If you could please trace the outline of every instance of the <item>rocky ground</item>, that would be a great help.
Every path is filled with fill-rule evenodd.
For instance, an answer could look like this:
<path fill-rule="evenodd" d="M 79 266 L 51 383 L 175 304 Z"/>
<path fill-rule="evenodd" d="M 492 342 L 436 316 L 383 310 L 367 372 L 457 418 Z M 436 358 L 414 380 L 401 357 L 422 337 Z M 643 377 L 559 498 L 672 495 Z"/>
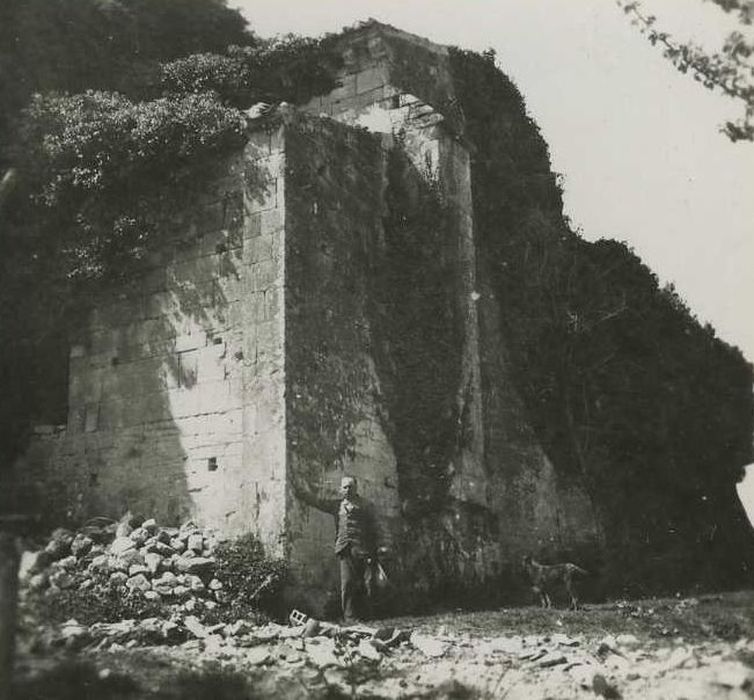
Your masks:
<path fill-rule="evenodd" d="M 72 621 L 54 628 L 26 627 L 21 639 L 14 698 L 41 698 L 310 698 L 571 698 L 586 697 L 735 699 L 754 697 L 754 591 L 695 597 L 607 603 L 576 611 L 518 608 L 384 620 L 369 627 L 335 628 L 314 624 L 288 625 L 243 623 L 205 626 L 190 615 L 175 623 L 145 620 L 86 627 Z"/>

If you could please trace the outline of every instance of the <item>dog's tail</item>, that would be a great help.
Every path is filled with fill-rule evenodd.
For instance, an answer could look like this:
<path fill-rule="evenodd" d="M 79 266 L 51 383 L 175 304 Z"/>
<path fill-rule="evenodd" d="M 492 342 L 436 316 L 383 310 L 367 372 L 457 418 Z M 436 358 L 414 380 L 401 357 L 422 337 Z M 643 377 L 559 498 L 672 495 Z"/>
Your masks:
<path fill-rule="evenodd" d="M 569 569 L 573 572 L 582 575 L 588 576 L 589 572 L 586 570 L 574 564 L 568 564 Z"/>

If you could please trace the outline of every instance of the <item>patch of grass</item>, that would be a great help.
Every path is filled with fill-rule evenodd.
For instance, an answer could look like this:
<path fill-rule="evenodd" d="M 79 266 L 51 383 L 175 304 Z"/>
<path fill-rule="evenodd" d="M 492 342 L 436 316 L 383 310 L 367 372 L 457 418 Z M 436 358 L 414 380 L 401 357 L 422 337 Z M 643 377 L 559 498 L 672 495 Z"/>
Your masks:
<path fill-rule="evenodd" d="M 574 611 L 560 608 L 544 609 L 530 606 L 479 612 L 449 612 L 430 617 L 404 617 L 385 620 L 382 624 L 412 629 L 431 634 L 443 627 L 458 633 L 468 633 L 492 636 L 565 634 L 580 635 L 596 639 L 606 635 L 632 634 L 646 641 L 659 638 L 683 637 L 689 642 L 711 640 L 734 641 L 743 637 L 754 638 L 754 590 L 699 598 L 660 598 L 587 605 L 585 609 Z"/>

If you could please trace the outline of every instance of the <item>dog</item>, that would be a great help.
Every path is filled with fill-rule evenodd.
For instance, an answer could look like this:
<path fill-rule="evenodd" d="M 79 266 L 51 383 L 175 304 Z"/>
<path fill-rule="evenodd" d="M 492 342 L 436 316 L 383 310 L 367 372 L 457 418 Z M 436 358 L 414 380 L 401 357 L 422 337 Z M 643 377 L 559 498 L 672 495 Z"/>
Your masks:
<path fill-rule="evenodd" d="M 522 557 L 523 568 L 527 573 L 531 583 L 533 592 L 538 596 L 542 607 L 551 608 L 551 601 L 549 593 L 556 586 L 563 585 L 569 595 L 571 603 L 570 607 L 575 611 L 578 607 L 578 601 L 573 582 L 574 575 L 588 575 L 587 571 L 572 563 L 565 563 L 550 565 L 544 565 L 537 562 L 529 555 Z"/>

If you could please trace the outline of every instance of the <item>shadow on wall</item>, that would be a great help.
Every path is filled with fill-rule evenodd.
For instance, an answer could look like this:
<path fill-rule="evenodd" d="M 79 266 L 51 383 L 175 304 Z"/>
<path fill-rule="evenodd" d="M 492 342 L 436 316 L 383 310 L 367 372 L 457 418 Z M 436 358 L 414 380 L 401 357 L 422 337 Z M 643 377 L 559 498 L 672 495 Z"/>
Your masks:
<path fill-rule="evenodd" d="M 464 354 L 464 311 L 458 241 L 437 175 L 430 169 L 417 169 L 399 141 L 388 157 L 384 250 L 373 279 L 371 321 L 374 332 L 374 357 L 386 410 L 381 415 L 396 454 L 404 528 L 396 543 L 398 585 L 419 604 L 468 603 L 469 590 L 480 592 L 494 576 L 499 537 L 497 516 L 487 508 L 453 498 L 450 493 L 454 462 L 468 443 L 469 416 L 460 415 Z"/>
<path fill-rule="evenodd" d="M 210 507 L 216 520 L 225 506 L 228 474 L 240 470 L 243 417 L 242 369 L 244 362 L 243 251 L 245 209 L 253 198 L 263 197 L 267 183 L 248 159 L 237 155 L 181 199 L 189 205 L 163 222 L 160 245 L 139 264 L 131 281 L 96 292 L 85 320 L 75 333 L 70 355 L 68 430 L 55 434 L 37 436 L 16 469 L 22 489 L 21 501 L 44 507 L 45 515 L 75 521 L 98 515 L 118 517 L 127 510 L 171 525 Z"/>
<path fill-rule="evenodd" d="M 739 499 L 750 523 L 754 528 L 754 464 L 749 464 L 744 467 L 744 474 L 743 478 L 737 485 L 737 491 Z"/>

